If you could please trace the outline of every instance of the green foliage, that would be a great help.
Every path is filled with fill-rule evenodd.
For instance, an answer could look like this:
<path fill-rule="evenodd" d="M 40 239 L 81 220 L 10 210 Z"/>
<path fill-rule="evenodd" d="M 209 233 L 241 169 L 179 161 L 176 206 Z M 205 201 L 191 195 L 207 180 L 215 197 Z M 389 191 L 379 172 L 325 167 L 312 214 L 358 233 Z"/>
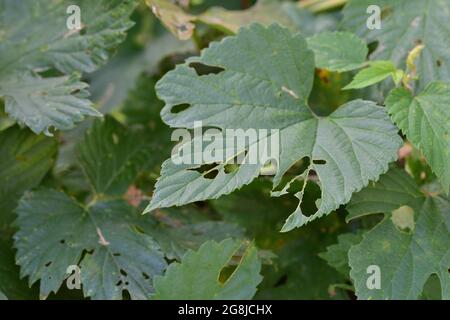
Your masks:
<path fill-rule="evenodd" d="M 259 274 L 261 263 L 258 258 L 256 249 L 253 244 L 244 245 L 245 248 L 241 248 L 242 243 L 228 239 L 220 243 L 209 241 L 204 243 L 197 252 L 189 251 L 183 257 L 181 263 L 174 263 L 169 266 L 164 276 L 155 279 L 155 286 L 156 292 L 153 299 L 170 299 L 174 300 L 181 299 L 195 300 L 202 299 L 216 299 L 220 300 L 235 299 L 250 299 L 254 296 L 256 289 L 262 278 Z M 234 270 L 226 272 L 228 266 L 233 267 Z M 238 262 L 232 260 L 237 256 Z"/>
<path fill-rule="evenodd" d="M 450 38 L 450 28 L 447 23 L 450 4 L 447 0 L 400 0 L 396 1 L 380 0 L 350 0 L 343 11 L 344 17 L 342 24 L 344 28 L 355 33 L 370 42 L 378 41 L 378 48 L 370 57 L 375 60 L 392 60 L 397 67 L 405 68 L 406 64 L 406 59 L 409 53 L 418 43 L 425 46 L 416 64 L 420 78 L 418 82 L 418 87 L 423 88 L 430 82 L 436 80 L 450 81 L 450 54 L 443 44 Z M 371 5 L 378 5 L 381 11 L 382 25 L 381 29 L 370 30 L 366 24 L 368 16 L 367 9 Z"/>
<path fill-rule="evenodd" d="M 374 61 L 369 63 L 369 67 L 364 69 L 357 73 L 355 77 L 343 90 L 354 89 L 359 89 L 367 87 L 382 81 L 390 76 L 396 85 L 399 83 L 402 78 L 404 73 L 403 70 L 396 69 L 394 64 L 390 61 Z"/>
<path fill-rule="evenodd" d="M 140 299 L 450 299 L 450 99 L 449 0 L 325 0 L 301 1 L 279 0 L 240 1 L 84 0 L 0 0 L 0 300 L 33 299 Z M 220 145 L 214 152 L 223 152 L 226 158 L 199 159 L 200 152 L 216 148 L 231 128 L 244 143 Z M 72 30 L 68 27 L 69 5 L 79 6 L 81 29 Z M 276 142 L 279 148 L 273 160 L 261 159 L 261 146 Z M 379 5 L 381 29 L 370 28 L 367 23 L 377 15 L 367 10 L 369 5 Z M 199 121 L 203 131 L 187 140 L 186 135 L 198 132 Z M 175 147 L 179 132 L 185 134 Z M 256 141 L 249 137 L 257 129 Z"/>
<path fill-rule="evenodd" d="M 15 246 L 18 250 L 17 262 L 21 267 L 21 274 L 29 276 L 30 284 L 40 279 L 40 295 L 46 297 L 51 291 L 56 292 L 66 276 L 67 266 L 80 264 L 83 276 L 82 281 L 84 294 L 95 299 L 120 299 L 125 289 L 133 299 L 144 299 L 149 297 L 152 292 L 151 279 L 164 270 L 166 263 L 158 246 L 150 236 L 132 230 L 133 218 L 139 217 L 125 201 L 99 201 L 90 206 L 83 206 L 61 192 L 43 189 L 24 196 L 17 209 L 19 230 L 15 235 Z"/>
<path fill-rule="evenodd" d="M 279 129 L 281 146 L 293 146 L 296 139 L 304 142 L 295 148 L 282 149 L 274 182 L 275 188 L 292 163 L 306 156 L 313 160 L 306 173 L 312 170 L 318 173 L 322 187 L 322 196 L 317 212 L 310 216 L 305 216 L 299 206 L 287 220 L 282 230 L 289 231 L 336 209 L 349 200 L 353 192 L 359 190 L 387 170 L 389 162 L 395 160 L 400 141 L 384 109 L 369 101 L 357 100 L 349 102 L 327 117 L 319 117 L 312 112 L 306 102 L 312 87 L 314 54 L 307 48 L 305 40 L 299 36 L 292 36 L 289 31 L 275 25 L 268 28 L 254 25 L 247 29 L 242 29 L 238 36 L 229 38 L 206 49 L 199 58 L 192 58 L 164 76 L 156 86 L 159 97 L 166 102 L 162 115 L 163 120 L 173 127 L 194 127 L 193 119 L 203 121 L 203 125 L 221 128 L 258 128 Z M 263 164 L 242 164 L 234 173 L 225 173 L 225 163 L 217 165 L 218 175 L 213 179 L 208 179 L 198 172 L 192 171 L 195 165 L 177 165 L 170 159 L 163 163 L 161 177 L 156 185 L 156 190 L 148 210 L 213 198 L 229 193 L 256 178 Z M 226 70 L 216 75 L 198 76 L 194 69 L 188 66 L 194 62 L 222 68 Z M 182 103 L 191 105 L 188 109 L 174 114 L 171 108 Z M 182 150 L 187 153 L 191 148 L 187 143 Z M 303 193 L 299 192 L 295 196 L 302 202 Z M 272 51 L 264 52 L 262 48 L 272 46 Z M 281 192 L 277 195 L 286 193 L 290 183 Z M 294 51 L 299 58 L 295 60 Z M 240 80 L 237 88 L 236 78 Z M 236 150 L 235 156 L 242 150 Z"/>
<path fill-rule="evenodd" d="M 392 91 L 386 100 L 386 105 L 393 120 L 406 135 L 409 140 L 418 148 L 422 151 L 431 167 L 436 174 L 444 189 L 448 194 L 450 187 L 450 85 L 440 82 L 434 82 L 429 84 L 422 92 L 415 96 L 405 89 L 401 88 Z"/>
<path fill-rule="evenodd" d="M 344 32 L 324 32 L 307 39 L 308 46 L 315 54 L 315 59 L 316 67 L 334 71 L 342 72 L 357 69 L 361 67 L 365 61 L 368 53 L 368 48 L 364 42 L 353 34 Z"/>
<path fill-rule="evenodd" d="M 426 189 L 422 194 L 412 179 L 402 172 L 397 170 L 392 170 L 376 184 L 360 193 L 366 193 L 365 202 L 356 205 L 360 214 L 385 213 L 385 218 L 374 228 L 363 235 L 363 240 L 357 245 L 350 248 L 349 255 L 349 261 L 351 268 L 351 276 L 355 283 L 356 294 L 363 299 L 417 299 L 421 293 L 425 283 L 432 274 L 437 274 L 441 285 L 443 299 L 449 296 L 450 277 L 448 271 L 448 266 L 450 262 L 450 251 L 448 245 L 450 241 L 450 207 L 448 197 L 429 193 Z M 366 272 L 368 265 L 378 264 L 386 282 L 379 290 L 368 290 L 366 283 L 367 276 Z M 396 192 L 399 196 L 394 199 L 391 192 L 395 192 L 395 186 L 409 186 L 409 191 Z"/>

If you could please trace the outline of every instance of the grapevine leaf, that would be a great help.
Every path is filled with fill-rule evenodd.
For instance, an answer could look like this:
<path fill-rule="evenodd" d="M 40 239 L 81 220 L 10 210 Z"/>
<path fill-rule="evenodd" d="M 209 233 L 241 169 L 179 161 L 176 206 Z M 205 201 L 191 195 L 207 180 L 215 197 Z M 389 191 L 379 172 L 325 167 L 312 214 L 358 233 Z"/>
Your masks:
<path fill-rule="evenodd" d="M 450 251 L 449 247 L 450 239 L 450 200 L 443 198 L 427 198 L 420 210 L 414 210 L 415 225 L 413 230 L 406 231 L 397 225 L 392 215 L 388 215 L 384 220 L 373 229 L 365 234 L 361 243 L 351 248 L 349 252 L 349 261 L 351 268 L 350 274 L 354 282 L 357 295 L 359 299 L 417 299 L 420 295 L 426 282 L 432 274 L 436 274 L 439 278 L 441 285 L 443 299 L 450 299 L 450 275 L 448 271 L 450 264 Z M 367 283 L 370 274 L 367 273 L 368 267 L 376 264 L 380 269 L 381 282 L 378 290 L 370 290 Z"/>
<path fill-rule="evenodd" d="M 116 195 L 120 195 L 124 194 L 139 172 L 145 168 L 155 164 L 154 159 L 158 159 L 158 154 L 153 154 L 157 149 L 145 139 L 142 138 L 144 134 L 144 130 L 128 130 L 111 117 L 107 117 L 103 120 L 97 120 L 92 127 L 87 132 L 84 139 L 79 145 L 78 151 L 80 163 L 95 192 L 101 194 Z"/>
<path fill-rule="evenodd" d="M 162 273 L 166 264 L 158 245 L 148 235 L 140 233 L 132 229 L 137 219 L 137 213 L 123 201 L 111 201 L 97 202 L 89 207 L 84 207 L 61 192 L 43 189 L 29 194 L 22 198 L 17 209 L 18 218 L 16 222 L 19 229 L 14 236 L 15 246 L 18 251 L 16 261 L 21 266 L 21 276 L 29 276 L 30 285 L 40 279 L 40 295 L 45 298 L 51 291 L 56 292 L 67 275 L 65 270 L 71 265 L 80 265 L 84 295 L 96 299 L 121 299 L 123 291 L 127 291 L 132 299 L 147 299 L 153 292 L 152 277 Z"/>
<path fill-rule="evenodd" d="M 437 176 L 447 194 L 450 188 L 450 85 L 442 82 L 434 82 L 427 85 L 425 89 L 415 97 L 407 89 L 401 88 L 396 89 L 391 92 L 386 101 L 386 105 L 393 120 L 406 135 L 409 140 L 420 150 L 422 151 L 433 171 Z"/>
<path fill-rule="evenodd" d="M 5 109 L 15 120 L 28 126 L 36 133 L 44 132 L 50 136 L 49 127 L 65 130 L 69 129 L 86 116 L 100 116 L 99 112 L 93 108 L 85 89 L 87 85 L 79 81 L 78 72 L 92 72 L 107 61 L 113 50 L 124 39 L 126 30 L 132 26 L 129 16 L 134 9 L 135 1 L 102 0 L 96 3 L 87 0 L 50 2 L 45 0 L 25 1 L 19 5 L 14 0 L 6 0 L 1 2 L 0 25 L 2 41 L 0 48 L 0 95 L 5 98 Z M 69 5 L 78 5 L 81 13 L 82 30 L 69 30 L 65 23 L 68 18 L 66 11 Z M 45 78 L 38 74 L 53 69 L 72 76 Z"/>
<path fill-rule="evenodd" d="M 56 141 L 43 136 L 37 136 L 28 130 L 22 130 L 17 126 L 13 126 L 0 133 L 0 229 L 2 233 L 13 222 L 14 218 L 13 211 L 24 191 L 28 190 L 38 185 L 53 163 L 56 152 Z"/>
<path fill-rule="evenodd" d="M 369 67 L 366 68 L 357 73 L 352 82 L 343 88 L 343 90 L 355 89 L 359 89 L 367 87 L 382 81 L 391 76 L 395 84 L 398 84 L 402 78 L 404 73 L 403 71 L 396 68 L 394 64 L 390 61 L 373 61 L 369 63 Z"/>
<path fill-rule="evenodd" d="M 419 89 L 424 88 L 429 82 L 437 80 L 450 81 L 450 53 L 446 45 L 450 36 L 450 27 L 448 23 L 448 14 L 450 10 L 450 3 L 446 0 L 400 0 L 396 1 L 382 0 L 350 0 L 345 8 L 344 13 L 343 26 L 347 29 L 366 39 L 368 43 L 375 41 L 379 42 L 377 49 L 370 57 L 377 60 L 392 60 L 396 66 L 404 69 L 406 65 L 406 59 L 410 51 L 419 43 L 425 46 L 417 61 L 418 72 L 420 77 L 419 82 Z M 368 19 L 367 8 L 372 5 L 379 5 L 381 16 L 381 29 L 368 28 Z"/>
<path fill-rule="evenodd" d="M 188 251 L 183 258 L 181 263 L 173 263 L 168 267 L 164 277 L 155 277 L 155 288 L 156 292 L 153 299 L 181 299 L 185 300 L 212 299 L 232 300 L 243 299 L 251 299 L 255 294 L 257 285 L 261 282 L 262 278 L 259 273 L 261 267 L 261 263 L 258 258 L 256 249 L 253 244 L 249 244 L 245 249 L 236 268 L 226 280 L 220 278 L 221 272 L 229 263 L 232 258 L 239 253 L 242 243 L 231 239 L 227 239 L 219 243 L 212 241 L 208 241 L 201 246 L 198 251 Z"/>
<path fill-rule="evenodd" d="M 348 32 L 323 32 L 307 39 L 308 47 L 314 52 L 315 56 L 316 67 L 332 71 L 343 72 L 353 70 L 362 67 L 366 59 L 368 53 L 368 49 L 364 41 L 353 34 Z"/>
<path fill-rule="evenodd" d="M 360 192 L 354 194 L 351 200 L 346 207 L 349 214 L 345 219 L 348 221 L 370 214 L 390 212 L 404 205 L 415 206 L 423 201 L 423 195 L 413 179 L 405 171 L 400 169 L 392 168 L 386 174 L 382 175 L 378 181 L 371 184 Z"/>
<path fill-rule="evenodd" d="M 348 233 L 346 234 L 342 234 L 338 236 L 338 242 L 328 247 L 326 251 L 318 255 L 326 261 L 332 267 L 338 271 L 343 275 L 348 277 L 350 273 L 350 268 L 348 258 L 348 252 L 352 246 L 357 244 L 361 242 L 362 238 L 361 234 Z"/>
<path fill-rule="evenodd" d="M 286 29 L 274 24 L 268 28 L 253 24 L 250 28 L 242 29 L 238 35 L 213 44 L 198 58 L 192 58 L 165 75 L 157 84 L 157 94 L 166 104 L 161 113 L 163 120 L 173 127 L 194 128 L 194 121 L 202 121 L 203 126 L 219 128 L 223 130 L 239 128 L 243 130 L 261 128 L 269 130 L 278 129 L 280 138 L 280 156 L 274 186 L 280 183 L 281 178 L 296 161 L 308 156 L 312 160 L 311 169 L 317 173 L 322 186 L 322 198 L 314 215 L 306 217 L 298 207 L 288 220 L 283 230 L 287 231 L 328 213 L 349 201 L 352 193 L 361 189 L 388 169 L 388 163 L 396 158 L 401 142 L 384 109 L 369 101 L 355 100 L 343 105 L 328 117 L 318 117 L 308 107 L 306 101 L 311 90 L 314 72 L 313 53 L 307 48 L 305 40 L 299 35 L 294 36 Z M 208 199 L 213 199 L 248 184 L 258 176 L 262 163 L 251 164 L 244 162 L 235 171 L 226 173 L 225 167 L 229 161 L 220 162 L 215 168 L 217 175 L 212 179 L 192 169 L 200 168 L 198 164 L 176 164 L 173 158 L 165 161 L 151 202 L 146 211 Z M 218 74 L 198 75 L 189 64 L 198 63 L 225 69 Z M 196 137 L 193 142 L 183 145 L 183 155 L 192 156 L 191 146 L 197 144 L 202 137 Z M 225 149 L 227 156 L 229 151 L 236 156 L 252 146 L 246 145 L 234 150 L 226 144 Z M 171 109 L 181 104 L 189 104 L 188 108 L 175 114 Z M 269 137 L 265 136 L 258 140 L 259 145 L 265 145 Z M 297 196 L 301 201 L 302 195 Z"/>

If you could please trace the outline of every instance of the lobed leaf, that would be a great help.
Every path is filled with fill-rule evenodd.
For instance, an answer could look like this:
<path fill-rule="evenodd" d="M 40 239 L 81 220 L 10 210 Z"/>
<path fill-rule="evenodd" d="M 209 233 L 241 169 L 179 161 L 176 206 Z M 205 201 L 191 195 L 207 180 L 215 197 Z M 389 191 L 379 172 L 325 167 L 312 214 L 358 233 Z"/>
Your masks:
<path fill-rule="evenodd" d="M 274 180 L 274 187 L 279 184 L 283 175 L 296 161 L 306 157 L 311 158 L 311 167 L 318 175 L 322 190 L 322 196 L 317 212 L 310 216 L 303 215 L 299 206 L 287 221 L 283 229 L 287 231 L 329 213 L 349 201 L 352 193 L 361 189 L 388 169 L 388 163 L 396 159 L 396 152 L 402 142 L 384 109 L 369 101 L 357 100 L 347 103 L 327 117 L 320 117 L 313 113 L 306 103 L 312 86 L 314 70 L 314 57 L 301 36 L 292 34 L 287 30 L 275 24 L 267 28 L 257 25 L 253 25 L 246 29 L 242 29 L 236 37 L 229 37 L 218 43 L 214 43 L 197 58 L 192 58 L 165 75 L 156 86 L 158 95 L 166 104 L 161 113 L 163 120 L 172 127 L 194 128 L 194 121 L 201 121 L 204 127 L 220 128 L 224 132 L 229 128 L 251 129 L 278 129 L 280 136 L 280 153 L 278 167 Z M 216 169 L 217 175 L 212 179 L 193 169 L 200 168 L 197 164 L 176 164 L 170 159 L 165 161 L 151 202 L 146 211 L 208 199 L 213 199 L 239 188 L 255 179 L 264 163 L 253 164 L 243 163 L 233 172 L 226 172 L 227 161 L 221 162 L 208 172 Z M 191 66 L 192 62 L 224 69 L 219 73 L 199 76 Z M 193 156 L 192 147 L 199 141 L 195 140 L 182 146 L 184 155 Z M 180 112 L 173 112 L 174 107 L 188 103 L 188 108 Z M 241 150 L 234 150 L 236 156 L 252 147 L 247 145 Z M 296 194 L 300 201 L 303 195 Z M 257 142 L 265 142 L 265 137 Z M 286 193 L 287 187 L 280 194 Z"/>
<path fill-rule="evenodd" d="M 396 89 L 392 91 L 386 100 L 386 105 L 393 121 L 397 124 L 407 137 L 417 148 L 423 152 L 429 164 L 441 183 L 444 189 L 448 194 L 450 187 L 450 85 L 442 82 L 432 82 L 420 93 L 415 96 L 409 91 L 403 88 Z"/>
<path fill-rule="evenodd" d="M 86 0 L 68 1 L 64 0 L 50 1 L 43 0 L 25 1 L 19 4 L 12 0 L 6 0 L 1 2 L 0 23 L 2 42 L 0 46 L 0 96 L 5 98 L 5 110 L 15 120 L 30 127 L 35 133 L 45 132 L 49 136 L 51 127 L 62 130 L 68 130 L 87 116 L 101 116 L 87 98 L 86 84 L 79 81 L 79 72 L 92 72 L 105 63 L 117 45 L 124 40 L 126 30 L 133 26 L 129 18 L 137 3 L 133 0 L 121 1 L 117 0 L 109 1 L 103 0 L 94 2 Z M 69 30 L 65 23 L 69 16 L 66 12 L 70 4 L 80 6 L 82 29 Z M 42 75 L 52 69 L 71 76 L 46 77 Z"/>
<path fill-rule="evenodd" d="M 261 263 L 258 258 L 256 249 L 252 244 L 248 245 L 241 257 L 235 269 L 226 280 L 220 278 L 221 271 L 228 265 L 233 256 L 237 255 L 242 243 L 231 239 L 227 239 L 219 243 L 212 241 L 208 241 L 201 246 L 198 251 L 188 251 L 183 258 L 181 263 L 173 263 L 168 267 L 164 276 L 155 278 L 155 286 L 156 292 L 152 299 L 190 300 L 209 299 L 227 300 L 250 299 L 255 295 L 257 285 L 261 282 L 262 278 L 259 273 L 261 267 Z"/>
<path fill-rule="evenodd" d="M 166 266 L 164 257 L 159 247 L 151 237 L 132 229 L 137 222 L 137 215 L 130 206 L 123 201 L 107 201 L 97 202 L 90 207 L 83 206 L 63 193 L 51 190 L 42 189 L 28 194 L 22 198 L 17 209 L 18 218 L 16 223 L 20 230 L 14 235 L 14 244 L 17 249 L 16 263 L 21 266 L 21 277 L 28 276 L 30 285 L 40 279 L 40 295 L 45 298 L 52 292 L 57 292 L 66 277 L 66 269 L 72 265 L 80 265 L 84 295 L 96 299 L 121 299 L 124 291 L 127 291 L 132 299 L 148 299 L 153 292 L 152 279 L 155 275 L 162 273 Z"/>

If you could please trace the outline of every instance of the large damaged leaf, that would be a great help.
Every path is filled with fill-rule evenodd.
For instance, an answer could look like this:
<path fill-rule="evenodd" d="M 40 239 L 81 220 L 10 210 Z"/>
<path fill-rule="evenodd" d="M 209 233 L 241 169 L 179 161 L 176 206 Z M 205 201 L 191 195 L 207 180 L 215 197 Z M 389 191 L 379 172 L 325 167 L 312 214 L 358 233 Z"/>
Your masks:
<path fill-rule="evenodd" d="M 279 140 L 271 143 L 279 143 L 279 152 L 274 187 L 279 185 L 283 176 L 295 162 L 305 157 L 310 159 L 310 167 L 294 179 L 308 179 L 308 173 L 316 172 L 322 189 L 322 197 L 317 203 L 318 211 L 307 216 L 303 214 L 300 207 L 289 217 L 282 230 L 287 231 L 329 213 L 349 201 L 352 193 L 361 189 L 388 169 L 388 163 L 396 159 L 401 141 L 384 108 L 368 101 L 356 100 L 347 103 L 328 116 L 319 118 L 309 107 L 307 101 L 312 87 L 314 72 L 314 55 L 300 35 L 293 35 L 286 29 L 274 24 L 267 28 L 258 25 L 254 25 L 240 31 L 238 35 L 213 44 L 198 57 L 190 59 L 167 74 L 156 85 L 158 95 L 166 104 L 161 113 L 163 120 L 173 128 L 195 128 L 195 122 L 200 121 L 205 128 L 219 128 L 222 141 L 227 141 L 227 129 L 239 129 L 244 136 L 248 130 L 262 130 L 279 133 Z M 250 161 L 252 147 L 256 144 L 266 146 L 270 137 L 263 135 L 236 148 L 225 143 L 220 149 L 227 157 L 206 171 L 201 171 L 201 163 L 179 163 L 177 155 L 164 162 L 154 195 L 147 211 L 197 201 L 216 198 L 248 184 L 256 178 L 266 163 L 262 158 L 254 162 Z M 198 137 L 182 146 L 183 157 L 195 159 L 199 152 L 194 146 L 202 139 Z M 194 66 L 199 64 L 224 70 L 216 74 L 198 75 Z M 229 161 L 244 153 L 244 161 L 234 170 L 228 170 Z M 291 182 L 273 195 L 287 194 Z M 209 145 L 210 137 L 206 134 L 201 151 Z M 177 110 L 179 105 L 189 106 L 181 111 Z M 302 192 L 297 192 L 296 197 L 302 200 Z M 217 174 L 213 178 L 207 174 L 213 171 Z"/>

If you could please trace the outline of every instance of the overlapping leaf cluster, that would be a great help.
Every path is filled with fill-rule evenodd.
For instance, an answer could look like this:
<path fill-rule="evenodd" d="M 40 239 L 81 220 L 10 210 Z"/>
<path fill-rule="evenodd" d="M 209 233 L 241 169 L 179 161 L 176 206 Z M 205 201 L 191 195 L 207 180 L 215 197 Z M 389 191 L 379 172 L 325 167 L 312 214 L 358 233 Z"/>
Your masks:
<path fill-rule="evenodd" d="M 450 7 L 447 0 L 348 1 L 341 11 L 342 2 L 258 0 L 251 8 L 241 1 L 165 1 L 159 0 L 69 1 L 24 1 L 0 0 L 0 273 L 0 299 L 320 299 L 450 299 L 450 82 L 450 51 L 445 45 L 450 37 L 447 23 Z M 184 143 L 171 158 L 171 128 L 192 130 L 198 121 L 222 138 L 228 128 L 278 130 L 280 151 L 277 163 L 228 163 L 241 154 L 249 158 L 250 139 L 227 160 L 179 165 L 173 157 L 192 157 L 198 137 Z M 67 7 L 74 4 L 81 8 L 81 30 L 66 29 Z M 368 5 L 379 6 L 382 29 L 367 29 Z M 373 289 L 367 284 L 373 265 L 380 271 L 380 287 Z M 71 290 L 67 283 L 75 276 L 67 270 L 79 270 L 81 287 Z M 101 117 L 80 122 L 88 116 Z"/>

